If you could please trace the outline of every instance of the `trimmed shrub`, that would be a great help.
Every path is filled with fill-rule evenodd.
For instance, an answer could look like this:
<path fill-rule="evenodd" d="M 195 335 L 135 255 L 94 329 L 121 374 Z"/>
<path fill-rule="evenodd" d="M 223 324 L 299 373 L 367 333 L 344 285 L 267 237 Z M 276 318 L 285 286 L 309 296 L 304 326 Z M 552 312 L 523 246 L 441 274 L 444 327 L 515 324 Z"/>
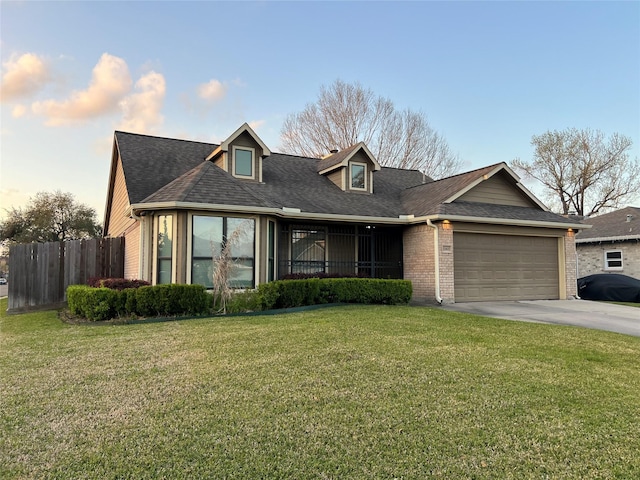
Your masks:
<path fill-rule="evenodd" d="M 401 304 L 410 302 L 412 291 L 411 281 L 361 278 L 311 278 L 304 280 L 281 280 L 259 285 L 258 291 L 263 309 L 282 308 L 290 308 L 299 306 L 338 302 L 343 303 L 388 304 Z"/>
<path fill-rule="evenodd" d="M 254 290 L 244 290 L 244 291 L 233 293 L 232 297 L 227 303 L 226 308 L 228 313 L 233 313 L 252 312 L 259 311 L 263 309 L 261 302 L 260 294 Z"/>
<path fill-rule="evenodd" d="M 119 293 L 115 290 L 104 288 L 95 288 L 87 286 L 78 285 L 68 286 L 67 293 L 67 298 L 69 307 L 72 314 L 82 316 L 93 321 L 107 320 L 116 316 L 120 297 Z"/>
<path fill-rule="evenodd" d="M 82 285 L 75 285 L 67 287 L 67 299 L 70 312 L 75 315 L 79 315 L 93 321 L 106 320 L 118 317 L 135 316 L 150 317 L 157 316 L 202 315 L 211 313 L 212 297 L 202 285 L 184 285 L 172 284 L 169 285 L 143 286 L 139 288 L 133 288 L 118 290 L 101 287 L 96 288 Z"/>

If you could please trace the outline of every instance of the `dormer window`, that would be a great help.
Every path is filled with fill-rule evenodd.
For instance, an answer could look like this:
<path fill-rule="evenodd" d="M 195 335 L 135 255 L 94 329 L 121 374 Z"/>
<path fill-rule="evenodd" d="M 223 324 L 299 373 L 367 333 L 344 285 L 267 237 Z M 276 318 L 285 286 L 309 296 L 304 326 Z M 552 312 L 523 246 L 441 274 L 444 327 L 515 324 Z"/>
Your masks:
<path fill-rule="evenodd" d="M 350 162 L 350 169 L 351 189 L 356 190 L 361 190 L 366 191 L 366 164 L 362 163 Z"/>
<path fill-rule="evenodd" d="M 233 163 L 233 175 L 236 177 L 255 179 L 255 173 L 254 168 L 255 164 L 254 160 L 255 152 L 253 148 L 243 147 L 238 147 L 234 146 L 232 149 Z"/>

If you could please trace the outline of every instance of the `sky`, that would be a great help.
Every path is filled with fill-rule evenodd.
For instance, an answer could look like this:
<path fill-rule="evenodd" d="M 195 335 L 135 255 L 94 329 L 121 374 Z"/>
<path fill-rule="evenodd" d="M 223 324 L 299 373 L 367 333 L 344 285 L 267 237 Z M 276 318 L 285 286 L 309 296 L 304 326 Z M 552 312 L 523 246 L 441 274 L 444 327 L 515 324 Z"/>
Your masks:
<path fill-rule="evenodd" d="M 435 130 L 446 139 L 467 170 L 517 158 L 532 159 L 531 137 L 552 130 L 587 128 L 626 135 L 633 141 L 632 158 L 640 157 L 640 1 L 576 2 L 463 1 L 440 2 L 306 2 L 262 1 L 258 2 L 86 1 L 0 1 L 0 53 L 2 69 L 0 92 L 0 218 L 6 217 L 6 209 L 23 207 L 38 191 L 72 192 L 77 200 L 94 208 L 102 221 L 106 199 L 114 130 L 120 130 L 166 137 L 219 143 L 247 121 L 272 151 L 281 152 L 280 132 L 284 119 L 316 100 L 321 88 L 339 80 L 356 83 L 393 102 L 397 108 L 424 113 Z M 526 186 L 542 196 L 532 180 L 523 179 Z M 630 203 L 640 207 L 640 197 Z"/>

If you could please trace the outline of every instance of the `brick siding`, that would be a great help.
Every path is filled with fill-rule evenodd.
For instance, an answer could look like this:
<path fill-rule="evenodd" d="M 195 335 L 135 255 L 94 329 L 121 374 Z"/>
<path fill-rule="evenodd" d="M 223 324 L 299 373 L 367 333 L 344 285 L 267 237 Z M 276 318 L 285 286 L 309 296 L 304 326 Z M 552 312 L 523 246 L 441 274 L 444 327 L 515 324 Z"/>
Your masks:
<path fill-rule="evenodd" d="M 602 273 L 618 273 L 640 279 L 640 241 L 629 241 L 625 242 L 611 242 L 596 244 L 577 244 L 578 266 L 578 277 Z M 618 250 L 622 251 L 623 263 L 623 270 L 610 270 L 608 271 L 604 269 L 604 253 L 609 250 Z"/>

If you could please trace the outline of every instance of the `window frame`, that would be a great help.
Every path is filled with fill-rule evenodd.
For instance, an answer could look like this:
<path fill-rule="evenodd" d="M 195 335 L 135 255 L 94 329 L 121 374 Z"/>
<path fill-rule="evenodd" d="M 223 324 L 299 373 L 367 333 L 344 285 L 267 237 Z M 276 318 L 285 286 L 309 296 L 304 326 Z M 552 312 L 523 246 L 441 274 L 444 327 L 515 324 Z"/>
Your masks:
<path fill-rule="evenodd" d="M 233 176 L 237 178 L 250 179 L 256 179 L 256 155 L 255 148 L 251 147 L 242 146 L 238 145 L 239 146 L 234 145 L 232 148 L 232 166 L 231 171 Z M 238 150 L 250 152 L 251 156 L 251 175 L 244 175 L 237 173 L 237 152 Z"/>
<path fill-rule="evenodd" d="M 213 259 L 212 255 L 202 256 L 194 256 L 194 222 L 196 218 L 217 218 L 221 219 L 222 237 L 223 241 L 220 248 L 224 248 L 224 241 L 228 232 L 228 219 L 239 220 L 251 220 L 253 223 L 253 234 L 252 238 L 253 248 L 253 257 L 239 256 L 232 257 L 233 261 L 238 263 L 247 262 L 251 262 L 252 273 L 250 286 L 233 286 L 234 289 L 252 289 L 256 287 L 257 282 L 258 260 L 258 220 L 254 217 L 237 217 L 212 214 L 213 215 L 191 213 L 189 216 L 188 225 L 187 267 L 188 283 L 194 284 L 194 260 L 210 260 L 213 264 Z M 205 287 L 209 290 L 213 288 L 207 284 Z"/>
<path fill-rule="evenodd" d="M 173 212 L 170 213 L 162 213 L 154 217 L 154 242 L 153 246 L 154 260 L 153 285 L 166 284 L 166 282 L 160 282 L 160 260 L 169 260 L 170 263 L 169 284 L 175 283 L 176 268 L 174 264 L 176 244 L 175 239 L 175 231 L 176 227 L 174 219 L 175 216 Z M 160 256 L 159 247 L 160 223 L 162 218 L 169 218 L 171 222 L 169 229 L 171 245 L 170 250 L 170 256 Z"/>
<path fill-rule="evenodd" d="M 621 249 L 613 249 L 609 250 L 604 250 L 604 271 L 621 271 L 624 269 L 623 252 Z M 609 254 L 619 254 L 619 258 L 609 258 Z M 610 265 L 614 262 L 619 262 L 619 265 Z"/>
<path fill-rule="evenodd" d="M 350 190 L 359 191 L 368 191 L 368 171 L 367 164 L 362 162 L 349 162 L 349 184 Z M 364 171 L 363 174 L 363 181 L 364 187 L 357 187 L 353 185 L 354 181 L 354 173 L 353 171 L 355 166 L 362 167 Z"/>

